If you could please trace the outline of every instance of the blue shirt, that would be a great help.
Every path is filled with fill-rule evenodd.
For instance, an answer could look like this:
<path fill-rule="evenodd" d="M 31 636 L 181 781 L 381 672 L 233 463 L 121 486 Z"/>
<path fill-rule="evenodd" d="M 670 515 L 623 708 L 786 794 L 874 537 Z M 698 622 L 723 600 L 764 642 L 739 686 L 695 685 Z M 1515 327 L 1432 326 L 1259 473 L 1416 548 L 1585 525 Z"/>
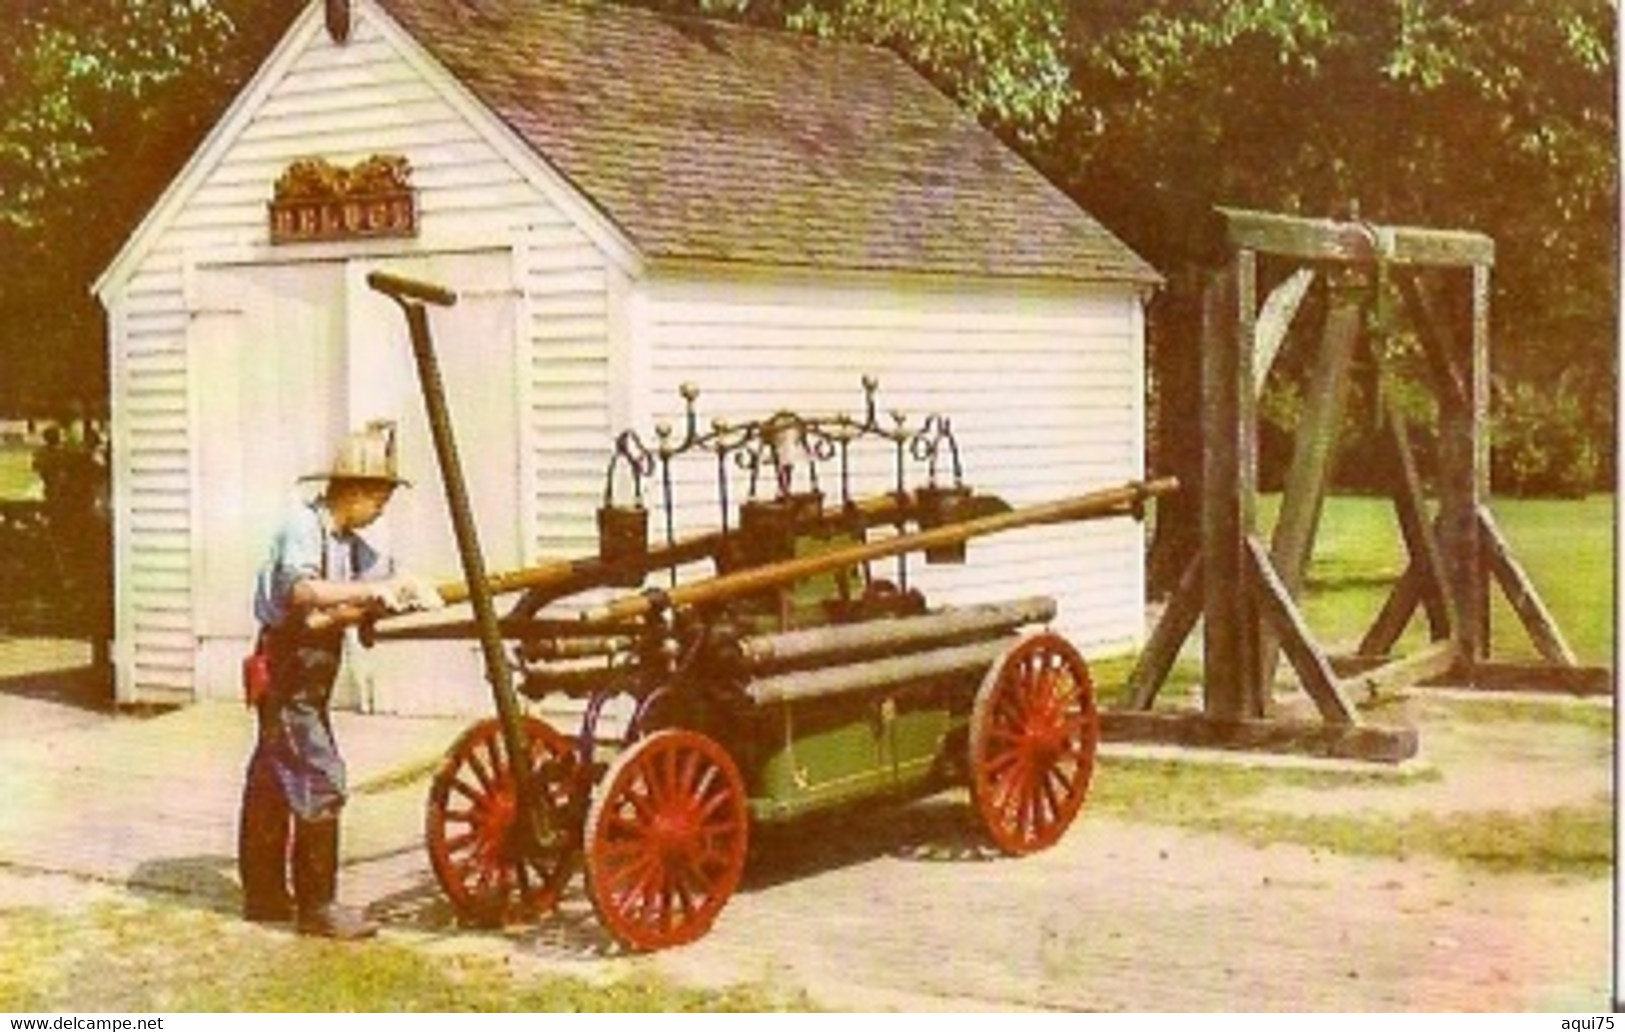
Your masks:
<path fill-rule="evenodd" d="M 393 564 L 356 533 L 335 531 L 331 515 L 321 498 L 295 510 L 274 537 L 269 556 L 257 575 L 253 603 L 255 619 L 264 627 L 280 627 L 289 615 L 291 591 L 299 581 L 307 579 L 334 581 L 363 581 L 384 579 L 391 575 Z"/>

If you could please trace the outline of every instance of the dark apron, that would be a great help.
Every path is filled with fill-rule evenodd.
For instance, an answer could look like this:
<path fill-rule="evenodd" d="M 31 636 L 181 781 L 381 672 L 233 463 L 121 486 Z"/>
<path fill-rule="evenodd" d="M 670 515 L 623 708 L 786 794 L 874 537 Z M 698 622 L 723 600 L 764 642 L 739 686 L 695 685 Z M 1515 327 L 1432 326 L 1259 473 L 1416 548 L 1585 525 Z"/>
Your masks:
<path fill-rule="evenodd" d="M 346 799 L 346 768 L 332 733 L 329 704 L 339 666 L 343 632 L 339 630 L 316 633 L 288 630 L 266 630 L 266 641 L 271 673 L 271 689 L 258 705 L 258 741 L 248 769 L 248 778 L 266 788 L 274 785 L 295 815 L 304 821 L 336 816 Z"/>

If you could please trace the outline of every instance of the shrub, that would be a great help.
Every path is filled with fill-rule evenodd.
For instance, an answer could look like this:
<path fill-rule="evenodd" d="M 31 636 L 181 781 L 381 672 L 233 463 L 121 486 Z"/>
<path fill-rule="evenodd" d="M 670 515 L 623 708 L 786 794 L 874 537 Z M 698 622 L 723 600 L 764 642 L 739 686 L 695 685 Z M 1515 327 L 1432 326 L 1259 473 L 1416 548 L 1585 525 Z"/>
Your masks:
<path fill-rule="evenodd" d="M 1492 453 L 1491 474 L 1495 492 L 1520 497 L 1537 496 L 1582 497 L 1596 486 L 1600 469 L 1600 452 L 1592 434 L 1583 401 L 1566 383 L 1559 381 L 1553 390 L 1525 381 L 1502 386 L 1495 396 L 1491 431 Z"/>

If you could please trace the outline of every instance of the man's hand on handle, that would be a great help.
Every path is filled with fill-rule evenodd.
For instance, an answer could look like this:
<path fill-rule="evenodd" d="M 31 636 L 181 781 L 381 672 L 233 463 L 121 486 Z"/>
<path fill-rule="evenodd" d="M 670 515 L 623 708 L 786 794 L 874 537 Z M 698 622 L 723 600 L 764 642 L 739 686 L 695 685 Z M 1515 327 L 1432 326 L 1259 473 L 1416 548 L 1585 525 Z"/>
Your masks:
<path fill-rule="evenodd" d="M 323 630 L 341 626 L 359 625 L 382 615 L 438 610 L 446 605 L 435 585 L 420 576 L 407 574 L 369 583 L 365 602 L 350 602 L 308 610 L 305 619 L 306 627 L 311 630 Z"/>

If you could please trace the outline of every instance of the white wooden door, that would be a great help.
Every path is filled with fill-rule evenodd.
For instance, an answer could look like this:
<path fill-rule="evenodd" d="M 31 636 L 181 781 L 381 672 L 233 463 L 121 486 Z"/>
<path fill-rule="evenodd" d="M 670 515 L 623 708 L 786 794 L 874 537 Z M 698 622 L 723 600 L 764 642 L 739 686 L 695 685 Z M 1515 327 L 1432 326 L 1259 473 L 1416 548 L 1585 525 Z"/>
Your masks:
<path fill-rule="evenodd" d="M 200 644 L 200 694 L 227 698 L 238 690 L 237 664 L 254 631 L 251 604 L 253 580 L 279 522 L 300 497 L 298 478 L 321 468 L 346 419 L 343 393 L 344 281 L 341 263 L 202 269 L 197 276 L 199 301 L 188 330 L 198 474 L 193 512 L 194 625 Z"/>
<path fill-rule="evenodd" d="M 298 478 L 325 468 L 337 439 L 375 418 L 397 421 L 402 472 L 415 486 L 398 492 L 381 522 L 364 533 L 404 568 L 438 581 L 462 579 L 458 555 L 403 314 L 398 307 L 366 286 L 365 276 L 376 268 L 449 286 L 461 295 L 455 307 L 431 310 L 431 327 L 488 568 L 497 571 L 521 565 L 523 554 L 514 289 L 509 250 L 432 257 L 233 266 L 198 270 L 199 302 L 188 335 L 194 379 L 198 480 L 194 550 L 201 694 L 222 697 L 235 693 L 238 662 L 254 630 L 249 604 L 254 576 L 278 523 L 289 509 L 321 488 Z M 379 712 L 425 714 L 490 712 L 491 702 L 474 641 L 388 644 L 352 651 L 335 695 L 335 705 Z"/>
<path fill-rule="evenodd" d="M 489 571 L 512 570 L 524 562 L 520 404 L 520 371 L 516 341 L 516 298 L 511 251 L 493 251 L 353 263 L 350 273 L 350 399 L 355 418 L 391 417 L 399 423 L 401 470 L 414 486 L 398 492 L 373 538 L 390 551 L 402 568 L 440 582 L 463 580 L 450 509 L 435 453 L 404 314 L 395 303 L 365 286 L 365 274 L 376 269 L 449 288 L 459 295 L 454 307 L 428 307 L 431 334 L 485 565 Z M 446 643 L 388 642 L 354 658 L 361 690 L 373 711 L 411 714 L 490 714 L 494 709 L 476 640 Z M 472 619 L 467 605 L 443 616 Z"/>

